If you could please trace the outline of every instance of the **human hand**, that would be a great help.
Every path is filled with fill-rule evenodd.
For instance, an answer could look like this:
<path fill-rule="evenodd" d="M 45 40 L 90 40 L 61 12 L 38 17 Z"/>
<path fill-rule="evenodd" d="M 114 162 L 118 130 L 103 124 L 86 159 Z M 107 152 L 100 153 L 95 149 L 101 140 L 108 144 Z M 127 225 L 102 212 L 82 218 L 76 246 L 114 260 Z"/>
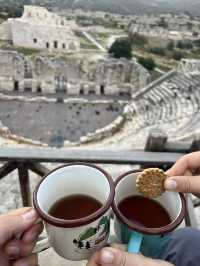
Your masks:
<path fill-rule="evenodd" d="M 6 214 L 0 215 L 0 266 L 34 266 L 38 265 L 37 258 L 36 254 L 32 254 L 32 251 L 36 243 L 37 239 L 39 235 L 43 230 L 43 226 L 41 223 L 35 224 L 38 218 L 37 212 L 31 208 L 22 208 L 10 212 Z"/>
<path fill-rule="evenodd" d="M 102 250 L 95 253 L 90 259 L 87 264 L 87 266 L 171 266 L 173 265 L 169 263 L 164 261 L 159 260 L 155 260 L 142 256 L 144 255 L 132 254 L 113 248 L 103 248 Z"/>
<path fill-rule="evenodd" d="M 180 192 L 193 193 L 200 193 L 200 175 L 198 175 L 198 171 L 200 168 L 200 152 L 195 152 L 183 156 L 165 173 L 170 176 L 170 177 L 166 179 L 165 184 L 165 189 L 167 190 Z"/>

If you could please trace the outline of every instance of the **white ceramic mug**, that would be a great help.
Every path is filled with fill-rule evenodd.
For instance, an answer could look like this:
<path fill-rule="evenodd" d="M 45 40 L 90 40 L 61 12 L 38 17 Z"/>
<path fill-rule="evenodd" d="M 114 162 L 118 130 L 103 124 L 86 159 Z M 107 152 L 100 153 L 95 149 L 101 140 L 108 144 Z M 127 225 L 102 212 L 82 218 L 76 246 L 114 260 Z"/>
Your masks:
<path fill-rule="evenodd" d="M 110 222 L 110 207 L 114 198 L 114 184 L 111 177 L 102 169 L 96 166 L 84 163 L 73 163 L 57 168 L 51 172 L 41 180 L 34 192 L 33 199 L 34 206 L 42 220 L 44 221 L 50 246 L 61 256 L 67 259 L 76 261 L 86 259 L 95 251 L 99 249 L 105 245 L 109 236 Z M 75 220 L 66 220 L 55 218 L 48 213 L 53 204 L 61 198 L 76 194 L 81 194 L 90 196 L 96 199 L 102 203 L 102 207 L 92 214 L 83 218 Z"/>
<path fill-rule="evenodd" d="M 118 208 L 118 204 L 124 199 L 128 197 L 133 195 L 137 196 L 142 195 L 137 192 L 136 185 L 136 180 L 139 172 L 134 171 L 130 171 L 125 173 L 118 178 L 115 183 L 115 196 L 114 201 L 112 206 L 115 214 L 115 232 L 118 240 L 125 244 L 128 244 L 128 251 L 132 253 L 136 253 L 141 252 L 143 255 L 151 257 L 156 257 L 169 240 L 170 238 L 170 233 L 177 228 L 179 224 L 183 221 L 185 215 L 186 207 L 186 202 L 183 194 L 172 192 L 165 192 L 159 197 L 155 199 L 168 213 L 171 219 L 171 223 L 163 227 L 155 228 L 148 228 L 138 224 L 132 222 L 125 217 Z M 147 212 L 149 211 L 144 205 L 144 211 L 148 213 L 150 218 L 152 214 Z M 133 208 L 133 217 L 134 215 L 134 205 Z"/>

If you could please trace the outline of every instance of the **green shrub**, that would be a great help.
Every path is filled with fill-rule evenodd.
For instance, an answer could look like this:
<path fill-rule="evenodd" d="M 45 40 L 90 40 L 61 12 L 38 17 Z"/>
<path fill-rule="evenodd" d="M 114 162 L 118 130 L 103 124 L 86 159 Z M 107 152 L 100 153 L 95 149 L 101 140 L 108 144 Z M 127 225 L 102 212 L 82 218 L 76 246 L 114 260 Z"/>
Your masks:
<path fill-rule="evenodd" d="M 151 71 L 156 67 L 156 65 L 155 61 L 151 58 L 150 57 L 148 58 L 139 57 L 138 60 L 139 63 L 148 70 Z"/>
<path fill-rule="evenodd" d="M 117 39 L 111 46 L 108 52 L 109 52 L 109 54 L 115 58 L 124 58 L 131 59 L 132 57 L 132 47 L 130 42 L 128 38 L 124 38 L 122 39 Z"/>

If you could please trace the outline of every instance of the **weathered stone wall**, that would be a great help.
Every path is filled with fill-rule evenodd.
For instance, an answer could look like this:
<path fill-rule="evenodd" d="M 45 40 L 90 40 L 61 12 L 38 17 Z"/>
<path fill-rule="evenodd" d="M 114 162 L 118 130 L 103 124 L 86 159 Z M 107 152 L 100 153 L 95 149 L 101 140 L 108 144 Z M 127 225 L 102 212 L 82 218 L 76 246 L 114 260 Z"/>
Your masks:
<path fill-rule="evenodd" d="M 10 41 L 12 40 L 12 34 L 10 24 L 8 21 L 6 21 L 1 24 L 0 25 L 0 38 L 1 40 Z"/>
<path fill-rule="evenodd" d="M 121 60 L 108 58 L 99 60 L 92 60 L 84 58 L 68 57 L 64 59 L 58 58 L 52 58 L 45 56 L 38 55 L 30 57 L 26 57 L 23 55 L 16 52 L 6 51 L 0 50 L 0 63 L 2 67 L 0 69 L 0 90 L 5 91 L 9 90 L 35 92 L 47 94 L 62 91 L 66 94 L 71 95 L 85 95 L 89 94 L 106 95 L 131 95 L 147 84 L 150 76 L 148 72 L 134 60 L 119 59 Z"/>
<path fill-rule="evenodd" d="M 47 50 L 50 52 L 62 52 L 66 53 L 77 52 L 80 50 L 80 42 L 78 38 L 74 32 L 78 27 L 74 21 L 69 21 L 64 18 L 50 12 L 43 7 L 29 6 L 24 6 L 24 15 L 20 18 L 11 18 L 0 26 L 0 40 L 11 40 L 14 46 L 19 47 L 31 48 L 38 49 Z"/>
<path fill-rule="evenodd" d="M 179 72 L 188 73 L 199 74 L 200 72 L 200 60 L 196 59 L 182 59 L 177 68 L 177 69 Z"/>
<path fill-rule="evenodd" d="M 178 29 L 176 30 L 168 29 L 170 28 L 164 29 L 163 27 L 157 26 L 151 27 L 151 25 L 140 25 L 134 24 L 129 27 L 129 34 L 133 34 L 137 33 L 143 35 L 147 37 L 151 37 L 160 38 L 168 40 L 174 40 L 175 42 L 179 40 L 188 39 L 192 40 L 199 39 L 199 29 L 197 32 L 197 36 L 195 36 L 193 35 L 193 31 L 187 29 L 187 26 L 182 29 L 181 30 L 181 26 L 178 25 Z"/>
<path fill-rule="evenodd" d="M 78 142 L 73 144 L 78 146 L 83 144 L 100 141 L 101 140 L 104 138 L 106 138 L 110 137 L 120 129 L 126 121 L 125 114 L 118 116 L 113 122 L 105 127 L 98 129 L 93 133 L 89 133 L 85 136 L 82 136 Z M 65 144 L 65 146 L 69 146 L 70 144 L 70 142 L 66 141 Z"/>
<path fill-rule="evenodd" d="M 31 24 L 22 20 L 14 19 L 10 21 L 11 25 L 12 34 L 13 40 L 13 45 L 17 47 L 22 47 L 39 49 L 48 50 L 51 52 L 61 51 L 59 52 L 78 52 L 80 49 L 80 44 L 77 37 L 76 37 L 69 27 L 59 27 L 44 25 Z"/>
<path fill-rule="evenodd" d="M 24 21 L 27 21 L 33 24 L 40 24 L 38 25 L 45 24 L 51 26 L 57 26 L 64 27 L 62 26 L 73 28 L 71 29 L 76 29 L 77 27 L 75 20 L 67 20 L 64 16 L 60 16 L 54 13 L 48 11 L 46 8 L 38 6 L 34 6 L 28 5 L 30 6 L 24 6 L 24 11 L 23 15 L 21 19 Z"/>

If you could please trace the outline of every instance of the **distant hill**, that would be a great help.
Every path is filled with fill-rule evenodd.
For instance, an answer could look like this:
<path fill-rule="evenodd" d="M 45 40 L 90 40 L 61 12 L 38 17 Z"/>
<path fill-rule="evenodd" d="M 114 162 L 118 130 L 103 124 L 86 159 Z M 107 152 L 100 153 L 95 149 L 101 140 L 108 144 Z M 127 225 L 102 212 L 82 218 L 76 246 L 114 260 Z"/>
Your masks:
<path fill-rule="evenodd" d="M 21 6 L 27 4 L 40 5 L 42 6 L 53 7 L 57 6 L 61 8 L 80 8 L 94 10 L 98 10 L 116 13 L 127 14 L 137 14 L 152 13 L 175 12 L 188 12 L 194 15 L 200 15 L 200 0 L 150 0 L 152 1 L 146 0 L 16 0 L 0 0 L 0 7 L 7 6 L 14 6 L 12 7 Z"/>

